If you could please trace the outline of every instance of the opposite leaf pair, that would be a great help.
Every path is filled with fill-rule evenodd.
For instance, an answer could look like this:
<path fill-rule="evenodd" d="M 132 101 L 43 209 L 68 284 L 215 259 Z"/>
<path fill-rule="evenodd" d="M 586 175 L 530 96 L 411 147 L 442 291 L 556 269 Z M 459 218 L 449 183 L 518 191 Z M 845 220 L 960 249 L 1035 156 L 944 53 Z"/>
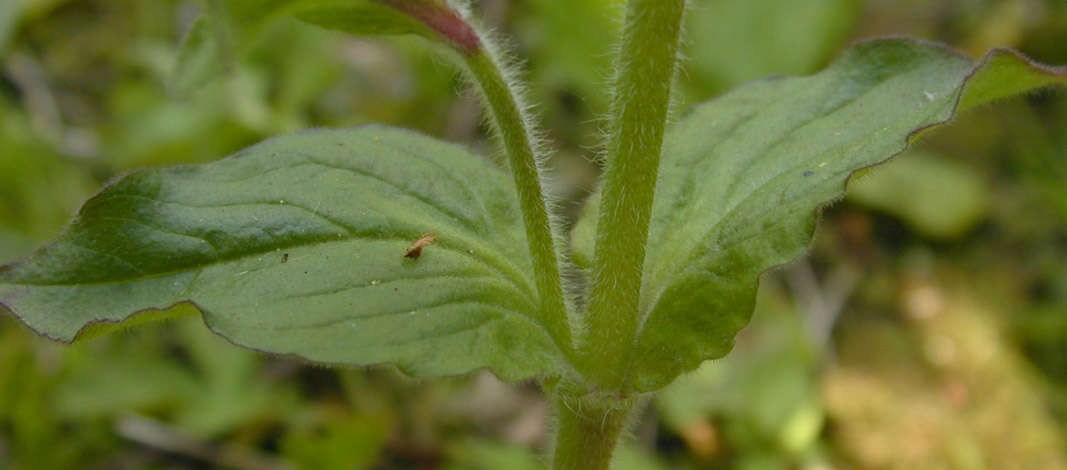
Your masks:
<path fill-rule="evenodd" d="M 390 361 L 415 376 L 453 375 L 486 366 L 506 380 L 574 375 L 566 344 L 550 331 L 570 325 L 545 325 L 515 189 L 506 174 L 462 148 L 403 130 L 371 126 L 348 130 L 318 130 L 272 139 L 212 164 L 133 173 L 110 186 L 86 203 L 68 231 L 54 244 L 17 263 L 0 268 L 0 301 L 33 329 L 53 339 L 69 341 L 110 329 L 114 324 L 164 318 L 175 304 L 194 303 L 211 329 L 240 345 L 277 354 L 294 354 L 320 363 L 369 364 Z M 752 310 L 759 274 L 801 255 L 811 238 L 819 207 L 841 196 L 849 174 L 900 153 L 918 133 L 951 119 L 957 112 L 1012 94 L 1067 81 L 1063 72 L 1040 67 L 1012 52 L 994 51 L 978 64 L 939 45 L 898 39 L 860 43 L 822 73 L 809 77 L 769 79 L 755 82 L 694 110 L 668 133 L 657 188 L 642 287 L 640 328 L 628 357 L 623 392 L 656 391 L 704 360 L 724 356 Z M 579 264 L 591 259 L 596 207 L 595 198 L 572 234 L 572 251 Z M 411 242 L 432 231 L 438 238 L 415 262 L 403 256 Z"/>

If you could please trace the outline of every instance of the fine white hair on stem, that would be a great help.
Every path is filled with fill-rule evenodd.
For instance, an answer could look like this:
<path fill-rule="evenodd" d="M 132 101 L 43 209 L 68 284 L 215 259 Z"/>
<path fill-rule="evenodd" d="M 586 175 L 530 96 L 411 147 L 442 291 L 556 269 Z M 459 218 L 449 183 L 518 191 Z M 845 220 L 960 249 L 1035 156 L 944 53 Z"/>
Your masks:
<path fill-rule="evenodd" d="M 615 24 L 620 35 L 611 45 L 607 53 L 613 58 L 610 70 L 602 79 L 601 85 L 610 92 L 608 98 L 608 108 L 591 118 L 597 125 L 597 139 L 598 143 L 589 158 L 590 162 L 602 169 L 608 158 L 609 146 L 613 125 L 612 118 L 618 97 L 618 92 L 615 88 L 618 72 L 620 68 L 619 60 L 622 43 L 621 32 L 625 24 L 626 10 L 626 2 L 616 2 L 612 11 L 612 20 Z"/>
<path fill-rule="evenodd" d="M 618 75 L 627 65 L 621 61 L 627 56 L 621 53 L 622 35 L 614 43 L 611 50 L 616 59 L 613 64 L 611 75 L 607 78 L 605 86 L 610 90 L 609 103 L 609 110 L 594 119 L 601 124 L 598 131 L 600 143 L 598 151 L 593 154 L 592 162 L 602 168 L 612 156 L 611 141 L 616 131 L 614 119 L 617 115 L 616 109 L 621 105 L 620 100 L 629 94 L 630 90 L 620 90 L 618 86 Z M 688 57 L 685 52 L 686 39 L 685 21 L 681 21 L 680 44 L 677 50 L 675 59 L 674 74 L 669 85 L 672 92 L 669 99 L 666 129 L 673 122 L 678 114 L 678 109 L 683 102 L 682 96 L 678 91 L 677 85 L 684 71 L 682 65 L 688 61 Z M 625 24 L 625 2 L 621 2 L 615 12 L 617 21 L 621 24 Z M 686 1 L 686 11 L 692 7 L 693 2 Z M 620 33 L 626 33 L 620 29 Z"/>
<path fill-rule="evenodd" d="M 497 33 L 483 26 L 466 14 L 464 19 L 475 29 L 483 52 L 498 70 L 510 99 L 514 103 L 536 171 L 537 184 L 540 189 L 540 200 L 544 205 L 552 248 L 557 266 L 557 278 L 560 283 L 568 328 L 572 331 L 578 326 L 573 314 L 575 286 L 562 274 L 571 271 L 569 259 L 564 248 L 567 244 L 562 234 L 563 223 L 560 214 L 560 200 L 555 192 L 551 191 L 555 178 L 549 164 L 550 148 L 544 135 L 537 124 L 535 109 L 526 96 L 526 89 L 522 86 L 521 61 L 508 53 L 508 41 Z M 474 77 L 467 76 L 468 81 L 479 91 L 487 108 L 483 114 L 498 142 L 505 144 L 499 128 L 505 123 L 496 122 L 500 117 L 495 115 L 492 105 Z M 466 66 L 462 68 L 466 71 L 471 72 Z"/>
<path fill-rule="evenodd" d="M 472 16 L 471 9 L 471 0 L 446 0 L 446 2 L 450 8 L 454 11 L 458 12 L 463 18 L 469 21 Z"/>

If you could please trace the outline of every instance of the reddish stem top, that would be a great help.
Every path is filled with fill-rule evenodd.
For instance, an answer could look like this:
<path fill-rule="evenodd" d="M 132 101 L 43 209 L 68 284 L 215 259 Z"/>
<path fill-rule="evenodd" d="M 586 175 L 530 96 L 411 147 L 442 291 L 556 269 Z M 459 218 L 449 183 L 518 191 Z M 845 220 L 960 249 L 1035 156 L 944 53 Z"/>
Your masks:
<path fill-rule="evenodd" d="M 378 0 L 383 4 L 400 11 L 416 19 L 451 43 L 457 49 L 466 54 L 474 55 L 481 50 L 481 42 L 476 32 L 460 15 L 445 3 L 440 1 L 410 0 Z"/>

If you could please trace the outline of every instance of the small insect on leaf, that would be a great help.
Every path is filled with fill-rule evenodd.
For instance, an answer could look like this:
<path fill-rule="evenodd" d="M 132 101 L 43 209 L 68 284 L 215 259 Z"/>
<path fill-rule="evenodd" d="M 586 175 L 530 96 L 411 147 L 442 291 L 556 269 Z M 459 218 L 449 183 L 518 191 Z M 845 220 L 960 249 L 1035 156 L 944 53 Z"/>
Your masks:
<path fill-rule="evenodd" d="M 404 256 L 406 258 L 418 259 L 421 255 L 423 248 L 436 242 L 437 237 L 436 233 L 431 232 L 424 235 L 412 243 L 411 247 L 406 252 Z"/>

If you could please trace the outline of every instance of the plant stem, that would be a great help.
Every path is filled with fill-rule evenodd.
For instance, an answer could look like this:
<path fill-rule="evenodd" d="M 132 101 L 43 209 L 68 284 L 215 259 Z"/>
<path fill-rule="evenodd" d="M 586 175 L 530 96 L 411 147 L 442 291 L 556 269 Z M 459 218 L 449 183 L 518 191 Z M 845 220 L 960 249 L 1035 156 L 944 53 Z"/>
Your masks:
<path fill-rule="evenodd" d="M 616 64 L 611 130 L 608 143 L 593 266 L 593 276 L 586 319 L 588 335 L 582 345 L 582 356 L 586 361 L 581 372 L 601 389 L 620 390 L 625 384 L 625 366 L 640 323 L 639 306 L 642 276 L 651 210 L 678 53 L 685 0 L 629 0 L 622 39 Z"/>
<path fill-rule="evenodd" d="M 552 463 L 553 470 L 609 470 L 613 453 L 618 444 L 619 439 L 635 410 L 639 408 L 640 399 L 628 397 L 616 398 L 603 396 L 595 397 L 591 395 L 577 396 L 565 392 L 553 393 L 552 397 L 557 419 L 557 431 Z"/>
<path fill-rule="evenodd" d="M 566 356 L 570 357 L 573 351 L 567 303 L 562 289 L 557 238 L 554 233 L 558 225 L 553 223 L 547 207 L 547 200 L 542 187 L 543 177 L 534 140 L 536 136 L 531 119 L 519 100 L 519 94 L 506 77 L 501 63 L 488 40 L 483 37 L 480 41 L 487 46 L 474 53 L 462 55 L 468 70 L 479 87 L 490 113 L 492 123 L 505 149 L 517 189 L 534 270 L 535 280 L 541 303 L 542 323 Z"/>

